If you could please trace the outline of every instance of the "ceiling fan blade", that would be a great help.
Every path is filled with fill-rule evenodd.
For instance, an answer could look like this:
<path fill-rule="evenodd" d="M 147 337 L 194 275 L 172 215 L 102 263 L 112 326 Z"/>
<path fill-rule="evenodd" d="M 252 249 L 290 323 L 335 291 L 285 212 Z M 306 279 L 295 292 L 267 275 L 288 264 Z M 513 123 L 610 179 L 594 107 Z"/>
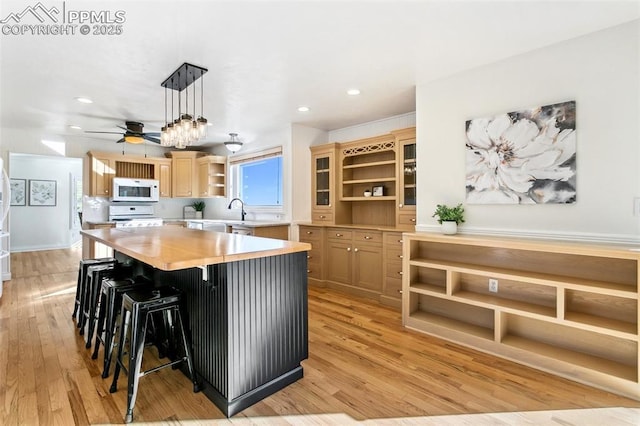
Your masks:
<path fill-rule="evenodd" d="M 161 133 L 159 132 L 145 132 L 144 134 L 149 136 L 156 137 L 160 137 L 161 135 Z"/>
<path fill-rule="evenodd" d="M 115 143 L 121 143 L 125 142 L 125 138 L 122 138 Z"/>
<path fill-rule="evenodd" d="M 123 133 L 121 132 L 115 132 L 97 131 L 85 131 L 85 133 L 89 133 L 104 134 L 117 134 L 121 135 Z"/>
<path fill-rule="evenodd" d="M 116 125 L 116 127 L 117 127 L 128 132 L 130 131 L 129 129 L 120 125 Z"/>
<path fill-rule="evenodd" d="M 149 134 L 142 134 L 142 136 L 145 140 L 153 142 L 159 144 L 161 143 L 160 139 L 159 139 L 149 136 Z"/>

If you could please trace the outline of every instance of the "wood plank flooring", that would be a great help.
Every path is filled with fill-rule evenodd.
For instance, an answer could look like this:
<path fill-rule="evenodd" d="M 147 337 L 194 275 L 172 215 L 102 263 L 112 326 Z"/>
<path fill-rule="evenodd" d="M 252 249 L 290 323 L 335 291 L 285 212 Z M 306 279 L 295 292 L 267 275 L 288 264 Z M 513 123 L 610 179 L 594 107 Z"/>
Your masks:
<path fill-rule="evenodd" d="M 135 410 L 135 421 L 183 424 L 407 424 L 640 424 L 640 402 L 618 396 L 405 329 L 401 325 L 400 312 L 371 302 L 324 289 L 311 288 L 309 292 L 309 359 L 303 362 L 304 378 L 228 420 L 203 394 L 192 394 L 189 380 L 177 371 L 166 369 L 142 378 Z M 95 362 L 71 319 L 80 249 L 69 249 L 11 254 L 12 280 L 5 283 L 3 296 L 0 300 L 0 425 L 53 425 L 122 423 L 126 400 L 125 380 L 120 383 L 120 391 L 109 394 L 110 379 L 101 379 L 102 354 Z"/>

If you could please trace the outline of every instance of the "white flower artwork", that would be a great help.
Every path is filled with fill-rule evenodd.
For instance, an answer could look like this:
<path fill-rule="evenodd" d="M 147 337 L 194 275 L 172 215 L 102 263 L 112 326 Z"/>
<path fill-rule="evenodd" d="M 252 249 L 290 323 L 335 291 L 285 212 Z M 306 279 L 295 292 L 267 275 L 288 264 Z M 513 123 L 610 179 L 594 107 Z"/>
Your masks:
<path fill-rule="evenodd" d="M 576 147 L 575 100 L 500 115 L 490 118 L 473 119 L 466 122 L 466 202 L 478 204 L 532 204 L 555 203 L 567 204 L 576 202 Z"/>
<path fill-rule="evenodd" d="M 30 188 L 29 203 L 30 206 L 56 206 L 56 186 L 57 182 L 52 180 L 29 180 L 29 190 Z"/>

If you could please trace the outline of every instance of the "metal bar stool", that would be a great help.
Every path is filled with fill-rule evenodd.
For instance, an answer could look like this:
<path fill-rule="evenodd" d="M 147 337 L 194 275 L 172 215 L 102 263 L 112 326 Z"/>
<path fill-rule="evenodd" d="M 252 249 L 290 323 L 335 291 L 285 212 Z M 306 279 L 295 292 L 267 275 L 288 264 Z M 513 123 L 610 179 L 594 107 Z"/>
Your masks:
<path fill-rule="evenodd" d="M 186 313 L 181 293 L 172 287 L 165 287 L 154 290 L 142 291 L 135 290 L 127 292 L 123 295 L 120 323 L 120 332 L 116 362 L 113 381 L 110 390 L 111 394 L 117 391 L 117 381 L 122 367 L 128 374 L 128 387 L 127 410 L 124 422 L 129 423 L 133 421 L 133 408 L 135 404 L 139 382 L 139 378 L 169 366 L 173 366 L 186 361 L 193 385 L 193 391 L 198 392 L 200 388 L 194 371 L 190 341 L 184 322 L 186 321 Z M 166 335 L 172 340 L 176 331 L 180 332 L 184 354 L 177 359 L 145 371 L 141 370 L 148 321 L 153 313 L 162 313 L 168 320 L 163 323 L 177 323 L 179 330 L 175 330 L 175 325 L 172 325 L 171 330 L 166 330 Z M 130 332 L 128 358 L 129 358 L 128 368 L 124 366 L 122 358 L 130 321 Z M 174 313 L 177 321 L 172 318 Z"/>
<path fill-rule="evenodd" d="M 121 309 L 122 303 L 122 297 L 125 292 L 137 289 L 146 289 L 153 285 L 150 281 L 134 281 L 133 279 L 115 280 L 106 279 L 102 281 L 96 330 L 96 335 L 92 359 L 97 359 L 100 345 L 101 342 L 104 347 L 104 357 L 102 378 L 108 378 L 111 363 L 117 326 L 117 319 Z"/>
<path fill-rule="evenodd" d="M 74 304 L 74 308 L 72 314 L 72 318 L 76 318 L 78 311 L 82 312 L 82 296 L 84 293 L 85 284 L 87 275 L 87 269 L 91 266 L 99 265 L 104 264 L 116 264 L 116 259 L 112 257 L 107 258 L 85 259 L 80 261 L 79 264 L 77 286 Z"/>
<path fill-rule="evenodd" d="M 79 334 L 84 335 L 86 326 L 86 348 L 90 348 L 95 326 L 96 313 L 98 306 L 98 295 L 102 280 L 105 278 L 112 278 L 116 264 L 106 264 L 100 265 L 90 266 L 87 271 L 87 278 L 85 281 L 84 292 L 82 299 L 80 315 L 78 322 Z"/>

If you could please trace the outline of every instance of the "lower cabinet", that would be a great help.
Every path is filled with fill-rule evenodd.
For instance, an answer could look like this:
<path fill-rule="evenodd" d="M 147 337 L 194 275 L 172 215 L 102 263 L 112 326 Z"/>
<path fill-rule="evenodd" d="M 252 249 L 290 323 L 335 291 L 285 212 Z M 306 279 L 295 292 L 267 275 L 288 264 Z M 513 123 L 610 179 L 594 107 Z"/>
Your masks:
<path fill-rule="evenodd" d="M 396 241 L 394 256 L 401 254 L 401 243 L 396 242 L 401 239 L 402 234 L 398 232 L 384 232 L 379 230 L 348 227 L 300 226 L 300 241 L 311 243 L 313 248 L 309 253 L 308 265 L 308 276 L 312 284 L 326 286 L 360 296 L 377 300 L 384 304 L 397 307 L 401 305 L 400 281 L 401 263 L 400 258 L 394 259 L 392 266 L 399 266 L 400 270 L 387 271 L 387 257 L 385 253 L 385 241 Z M 387 279 L 387 275 L 395 273 L 392 279 Z M 388 233 L 394 237 L 387 237 Z"/>

